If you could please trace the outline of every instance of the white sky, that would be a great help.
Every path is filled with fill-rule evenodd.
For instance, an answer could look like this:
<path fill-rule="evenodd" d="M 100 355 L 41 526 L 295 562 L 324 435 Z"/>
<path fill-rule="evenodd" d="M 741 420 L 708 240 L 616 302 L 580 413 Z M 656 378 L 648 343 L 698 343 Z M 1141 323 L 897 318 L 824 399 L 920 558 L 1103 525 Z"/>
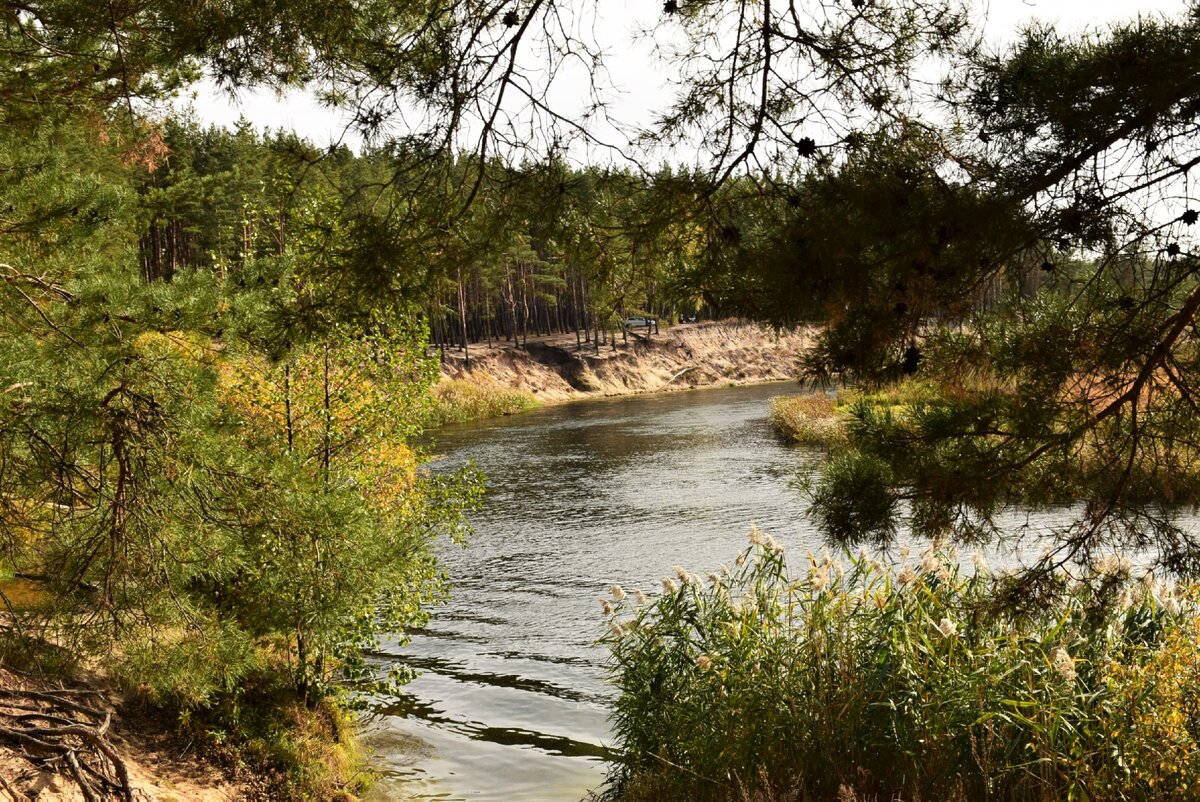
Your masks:
<path fill-rule="evenodd" d="M 297 91 L 281 97 L 268 90 L 244 93 L 234 102 L 211 85 L 206 83 L 198 86 L 192 102 L 200 121 L 229 127 L 243 117 L 257 128 L 292 130 L 321 145 L 343 138 L 350 145 L 358 144 L 353 136 L 343 137 L 343 120 L 339 114 L 320 106 L 311 95 Z M 984 30 L 988 40 L 1000 45 L 1023 25 L 1035 20 L 1057 23 L 1064 32 L 1102 26 L 1139 15 L 1179 16 L 1185 10 L 1186 0 L 981 0 L 980 12 L 986 19 Z M 656 78 L 656 66 L 643 47 L 618 52 L 614 49 L 630 39 L 629 28 L 638 21 L 650 23 L 662 11 L 658 0 L 602 0 L 607 8 L 597 27 L 597 38 L 613 43 L 607 63 L 612 83 L 621 97 L 613 106 L 615 116 L 626 122 L 644 121 L 646 113 L 667 97 L 664 82 Z"/>

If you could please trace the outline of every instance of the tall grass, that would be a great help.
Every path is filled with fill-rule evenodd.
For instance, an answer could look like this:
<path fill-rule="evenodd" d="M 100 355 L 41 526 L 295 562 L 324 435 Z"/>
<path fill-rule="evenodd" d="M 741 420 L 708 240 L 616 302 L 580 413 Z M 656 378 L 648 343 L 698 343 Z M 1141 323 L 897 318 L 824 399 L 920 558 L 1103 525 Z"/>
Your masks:
<path fill-rule="evenodd" d="M 512 390 L 489 384 L 482 384 L 460 379 L 442 380 L 432 389 L 433 405 L 430 424 L 435 426 L 518 413 L 538 406 L 538 400 L 530 393 L 518 390 Z"/>
<path fill-rule="evenodd" d="M 845 442 L 846 437 L 846 424 L 844 416 L 839 414 L 833 398 L 822 391 L 793 396 L 779 396 L 772 399 L 768 418 L 776 432 L 787 441 L 805 445 L 831 446 Z"/>
<path fill-rule="evenodd" d="M 1132 579 L 1121 561 L 1109 560 L 1080 581 L 1065 579 L 1057 602 L 1021 616 L 988 613 L 998 582 L 981 563 L 976 571 L 960 571 L 953 554 L 927 553 L 918 561 L 886 567 L 864 555 L 846 561 L 808 556 L 799 578 L 789 577 L 781 547 L 757 530 L 735 566 L 701 578 L 678 569 L 655 602 L 641 605 L 615 587 L 607 636 L 619 693 L 614 712 L 615 735 L 626 759 L 615 767 L 603 796 L 610 800 L 1029 800 L 1189 800 L 1200 798 L 1200 626 L 1196 591 Z"/>
<path fill-rule="evenodd" d="M 799 444 L 832 447 L 845 444 L 848 439 L 848 424 L 858 408 L 876 410 L 889 410 L 900 415 L 911 407 L 939 399 L 939 391 L 931 385 L 921 381 L 907 380 L 871 390 L 849 387 L 840 388 L 835 396 L 819 391 L 772 398 L 768 419 L 777 433 L 786 440 Z"/>

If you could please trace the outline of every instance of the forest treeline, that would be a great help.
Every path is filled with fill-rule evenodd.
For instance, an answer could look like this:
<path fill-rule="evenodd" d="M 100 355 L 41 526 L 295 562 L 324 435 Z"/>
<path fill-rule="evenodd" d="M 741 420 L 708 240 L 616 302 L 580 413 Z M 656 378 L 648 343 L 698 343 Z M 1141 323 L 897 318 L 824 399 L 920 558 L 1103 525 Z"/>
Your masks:
<path fill-rule="evenodd" d="M 359 154 L 342 145 L 322 149 L 290 132 L 262 133 L 243 123 L 232 130 L 169 118 L 156 135 L 162 151 L 138 178 L 145 215 L 137 251 L 146 281 L 165 281 L 184 271 L 204 271 L 239 286 L 263 279 L 242 270 L 249 261 L 285 255 L 304 238 L 328 234 L 336 220 L 377 213 L 408 216 L 413 241 L 392 243 L 403 255 L 404 293 L 419 305 L 434 345 L 462 349 L 471 343 L 524 342 L 530 335 L 575 333 L 579 344 L 607 341 L 631 316 L 670 320 L 721 313 L 720 300 L 688 288 L 684 276 L 703 256 L 711 232 L 688 211 L 705 188 L 700 177 L 666 167 L 649 176 L 627 168 L 573 167 L 561 161 L 509 166 L 497 160 L 484 166 L 487 187 L 459 205 L 431 204 L 434 195 L 425 195 L 427 175 L 405 172 L 415 156 L 385 148 L 368 148 Z M 452 186 L 468 183 L 480 165 L 469 157 L 430 154 L 420 159 L 448 161 L 442 168 Z M 715 236 L 736 237 L 731 226 Z"/>
<path fill-rule="evenodd" d="M 670 320 L 740 314 L 787 324 L 823 319 L 829 313 L 821 287 L 800 285 L 787 296 L 787 314 L 778 313 L 775 285 L 754 274 L 755 264 L 741 276 L 738 262 L 774 254 L 787 220 L 807 203 L 821 201 L 822 188 L 809 177 L 776 175 L 769 186 L 744 178 L 715 188 L 709 175 L 694 168 L 662 166 L 652 173 L 630 167 L 574 166 L 561 159 L 513 164 L 496 158 L 483 165 L 469 154 L 422 153 L 388 147 L 367 147 L 360 154 L 341 144 L 322 148 L 291 132 L 261 132 L 244 123 L 229 130 L 184 118 L 167 118 L 153 136 L 158 151 L 137 180 L 144 216 L 137 250 L 146 281 L 170 280 L 179 271 L 205 271 L 240 288 L 263 277 L 239 272 L 248 261 L 282 257 L 299 246 L 308 258 L 346 245 L 329 239 L 337 225 L 356 227 L 361 235 L 374 215 L 380 220 L 371 246 L 386 249 L 377 266 L 361 264 L 360 277 L 390 269 L 403 286 L 390 289 L 418 306 L 434 347 L 463 350 L 473 343 L 524 343 L 530 335 L 575 334 L 577 345 L 608 343 L 631 317 Z M 940 309 L 931 313 L 955 321 L 978 307 L 991 307 L 1008 288 L 1031 294 L 1047 277 L 1031 254 L 1012 261 L 1007 270 L 968 290 L 957 316 Z M 405 237 L 386 229 L 402 219 Z M 899 350 L 889 358 L 900 365 L 904 354 Z M 431 173 L 442 180 L 431 188 Z"/>

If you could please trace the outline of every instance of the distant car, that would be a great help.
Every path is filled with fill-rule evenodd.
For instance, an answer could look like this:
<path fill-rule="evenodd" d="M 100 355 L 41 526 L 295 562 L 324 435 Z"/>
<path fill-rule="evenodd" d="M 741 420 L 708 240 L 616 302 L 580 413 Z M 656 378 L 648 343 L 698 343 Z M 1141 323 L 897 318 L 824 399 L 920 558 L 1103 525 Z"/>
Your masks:
<path fill-rule="evenodd" d="M 652 318 L 642 317 L 629 317 L 624 322 L 624 326 L 627 328 L 642 328 L 649 327 L 655 324 L 656 321 Z"/>

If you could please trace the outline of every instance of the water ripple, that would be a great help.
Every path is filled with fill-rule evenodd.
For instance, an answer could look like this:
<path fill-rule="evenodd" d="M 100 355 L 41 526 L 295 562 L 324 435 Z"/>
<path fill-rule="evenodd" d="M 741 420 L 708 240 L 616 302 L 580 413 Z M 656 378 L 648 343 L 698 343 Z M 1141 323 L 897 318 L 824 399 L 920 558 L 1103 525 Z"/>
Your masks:
<path fill-rule="evenodd" d="M 791 484 L 796 472 L 816 465 L 813 454 L 779 445 L 764 422 L 770 396 L 794 390 L 780 385 L 608 400 L 561 406 L 503 420 L 442 430 L 434 447 L 441 456 L 431 467 L 445 471 L 474 461 L 490 478 L 483 507 L 472 519 L 477 532 L 467 549 L 448 549 L 443 558 L 454 590 L 450 604 L 436 610 L 428 627 L 412 632 L 409 646 L 384 645 L 372 658 L 379 663 L 402 663 L 423 673 L 398 696 L 375 700 L 369 738 L 382 778 L 373 798 L 453 799 L 468 802 L 570 802 L 602 782 L 605 761 L 612 759 L 606 702 L 614 693 L 606 681 L 607 654 L 594 643 L 605 627 L 597 600 L 614 583 L 651 590 L 675 563 L 706 571 L 731 560 L 742 549 L 750 522 L 756 522 L 791 546 L 804 547 L 817 543 L 801 498 Z"/>

